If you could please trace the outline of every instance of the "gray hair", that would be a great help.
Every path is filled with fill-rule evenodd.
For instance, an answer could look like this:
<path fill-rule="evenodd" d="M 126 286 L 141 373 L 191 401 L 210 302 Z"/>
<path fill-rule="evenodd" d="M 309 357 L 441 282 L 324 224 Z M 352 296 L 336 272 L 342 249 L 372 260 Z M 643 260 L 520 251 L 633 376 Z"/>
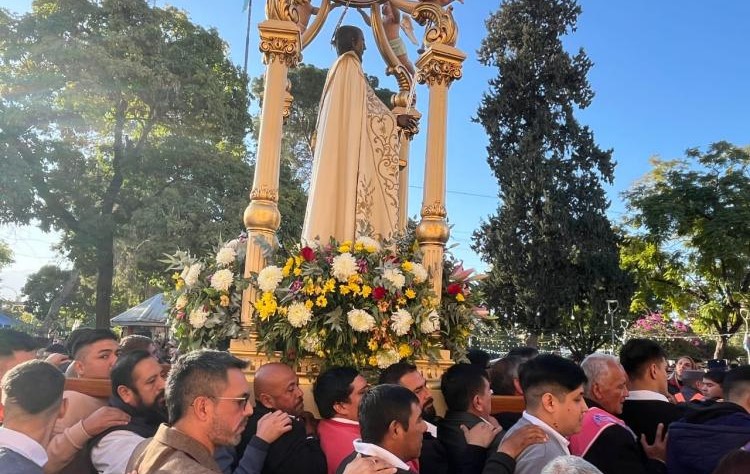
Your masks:
<path fill-rule="evenodd" d="M 587 381 L 584 387 L 585 396 L 590 397 L 591 395 L 591 388 L 604 374 L 608 373 L 610 364 L 618 366 L 620 365 L 619 359 L 614 356 L 600 353 L 593 353 L 586 357 L 581 364 L 581 366 L 587 378 Z"/>
<path fill-rule="evenodd" d="M 541 474 L 602 474 L 602 472 L 595 466 L 580 457 L 571 455 L 557 457 L 550 462 L 542 469 Z"/>

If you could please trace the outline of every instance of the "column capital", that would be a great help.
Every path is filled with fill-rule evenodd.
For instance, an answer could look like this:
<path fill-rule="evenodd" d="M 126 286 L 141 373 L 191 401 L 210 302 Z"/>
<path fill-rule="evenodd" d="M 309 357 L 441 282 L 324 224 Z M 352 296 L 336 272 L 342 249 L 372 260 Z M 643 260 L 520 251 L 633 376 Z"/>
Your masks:
<path fill-rule="evenodd" d="M 301 45 L 299 29 L 296 24 L 290 21 L 274 20 L 266 20 L 259 24 L 260 36 L 260 44 L 259 48 L 263 55 L 263 61 L 265 65 L 275 61 L 279 61 L 285 64 L 289 67 L 296 67 L 301 60 Z"/>
<path fill-rule="evenodd" d="M 462 63 L 466 58 L 466 54 L 454 47 L 437 43 L 433 43 L 429 48 L 416 62 L 417 71 L 416 80 L 421 84 L 427 83 L 430 87 L 438 84 L 448 86 L 454 81 L 462 78 Z"/>

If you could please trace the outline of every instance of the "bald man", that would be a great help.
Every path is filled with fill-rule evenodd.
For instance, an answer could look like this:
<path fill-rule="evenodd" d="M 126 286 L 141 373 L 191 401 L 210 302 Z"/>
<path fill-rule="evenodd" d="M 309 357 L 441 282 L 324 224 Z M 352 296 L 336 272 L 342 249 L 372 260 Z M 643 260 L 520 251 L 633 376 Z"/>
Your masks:
<path fill-rule="evenodd" d="M 259 368 L 254 378 L 255 411 L 248 421 L 240 443 L 237 447 L 237 459 L 241 459 L 245 448 L 256 431 L 258 420 L 267 413 L 279 410 L 286 412 L 292 420 L 292 430 L 286 433 L 268 446 L 268 450 L 262 472 L 264 474 L 289 474 L 293 473 L 320 474 L 327 474 L 326 458 L 320 446 L 312 416 L 304 411 L 303 394 L 299 386 L 297 374 L 287 365 L 280 363 L 268 363 Z"/>

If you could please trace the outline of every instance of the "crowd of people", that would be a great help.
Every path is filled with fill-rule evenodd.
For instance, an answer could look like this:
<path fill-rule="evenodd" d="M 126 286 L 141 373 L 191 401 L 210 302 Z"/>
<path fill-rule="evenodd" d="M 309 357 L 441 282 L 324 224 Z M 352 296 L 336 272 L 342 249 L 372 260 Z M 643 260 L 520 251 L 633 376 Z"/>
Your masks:
<path fill-rule="evenodd" d="M 119 339 L 108 329 L 78 329 L 60 350 L 41 353 L 34 337 L 4 328 L 0 332 L 1 421 L 0 436 L 0 471 L 11 473 L 100 473 L 369 474 L 416 473 L 427 474 L 684 473 L 729 474 L 750 472 L 750 366 L 699 371 L 694 361 L 681 357 L 673 374 L 668 376 L 667 355 L 656 341 L 632 338 L 616 356 L 594 353 L 579 364 L 560 356 L 520 347 L 494 363 L 480 353 L 471 353 L 471 362 L 452 365 L 441 377 L 440 388 L 447 410 L 442 417 L 437 416 L 430 386 L 415 366 L 402 360 L 381 371 L 376 385 L 371 386 L 365 375 L 350 367 L 330 367 L 316 378 L 312 392 L 321 419 L 307 412 L 296 372 L 284 363 L 268 363 L 256 369 L 252 389 L 244 373 L 248 363 L 224 351 L 200 350 L 181 355 L 169 366 L 160 362 L 156 343 L 143 336 Z M 109 380 L 112 394 L 107 400 L 65 389 L 66 377 Z M 523 396 L 526 409 L 521 413 L 495 413 L 492 408 L 492 394 Z"/>

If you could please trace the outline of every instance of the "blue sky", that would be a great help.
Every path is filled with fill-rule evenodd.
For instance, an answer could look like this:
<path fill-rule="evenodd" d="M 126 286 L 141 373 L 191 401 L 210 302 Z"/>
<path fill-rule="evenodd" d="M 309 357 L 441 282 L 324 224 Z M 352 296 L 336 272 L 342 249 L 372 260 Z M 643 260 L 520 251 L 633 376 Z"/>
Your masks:
<path fill-rule="evenodd" d="M 578 114 L 579 121 L 590 126 L 597 142 L 604 149 L 613 148 L 616 167 L 614 185 L 606 190 L 612 203 L 609 216 L 616 222 L 625 210 L 619 194 L 648 171 L 648 158 L 656 154 L 668 159 L 681 157 L 685 148 L 706 146 L 713 141 L 726 140 L 742 145 L 750 144 L 750 63 L 748 59 L 750 4 L 747 0 L 704 1 L 580 0 L 583 10 L 576 32 L 564 40 L 570 50 L 583 47 L 594 63 L 588 78 L 596 95 L 591 106 Z M 471 234 L 482 218 L 496 210 L 497 185 L 486 163 L 486 136 L 481 126 L 471 122 L 488 82 L 498 71 L 479 65 L 475 55 L 485 34 L 484 19 L 501 4 L 498 0 L 465 0 L 465 4 L 455 3 L 454 14 L 461 30 L 457 46 L 469 55 L 463 67 L 464 78 L 450 86 L 447 182 L 447 207 L 457 254 L 469 266 L 484 268 L 480 260 L 469 248 Z M 0 295 L 14 297 L 28 275 L 47 262 L 64 263 L 49 247 L 55 236 L 45 235 L 32 228 L 0 227 L 0 238 L 12 245 L 18 262 L 0 274 Z M 233 61 L 242 65 L 247 17 L 242 12 L 243 0 L 156 0 L 158 7 L 168 3 L 187 11 L 192 20 L 207 27 L 215 27 L 228 44 Z M 409 215 L 417 216 L 421 203 L 425 137 L 423 133 L 414 140 L 411 151 Z M 303 54 L 303 61 L 327 68 L 336 57 L 328 42 L 341 8 L 330 14 L 327 27 Z M 257 23 L 263 20 L 265 1 L 253 0 L 249 74 L 256 77 L 264 71 L 258 50 Z M 381 77 L 383 85 L 395 89 L 395 80 L 383 75 L 384 66 L 370 35 L 364 70 Z M 2 0 L 2 6 L 18 13 L 30 10 L 30 0 Z M 427 88 L 418 88 L 418 110 L 427 113 Z M 350 9 L 343 22 L 363 26 L 359 15 Z M 416 60 L 416 48 L 407 43 L 411 56 Z"/>

